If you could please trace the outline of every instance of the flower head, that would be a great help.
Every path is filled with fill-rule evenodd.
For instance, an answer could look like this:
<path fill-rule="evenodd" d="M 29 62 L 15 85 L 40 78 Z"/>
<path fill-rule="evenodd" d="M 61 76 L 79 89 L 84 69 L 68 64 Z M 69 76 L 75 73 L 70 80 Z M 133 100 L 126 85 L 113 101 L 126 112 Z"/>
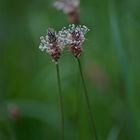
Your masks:
<path fill-rule="evenodd" d="M 85 34 L 90 30 L 85 26 L 80 26 L 82 25 L 77 26 L 73 24 L 71 25 L 69 25 L 69 29 L 67 29 L 67 43 L 69 47 L 69 48 L 73 55 L 77 58 L 79 58 L 83 50 L 83 47 L 82 47 L 85 40 Z"/>
<path fill-rule="evenodd" d="M 58 0 L 54 3 L 54 7 L 58 10 L 62 10 L 64 13 L 65 14 L 68 16 L 68 19 L 70 23 L 79 24 L 79 9 L 80 1 L 78 0 Z"/>
<path fill-rule="evenodd" d="M 45 36 L 40 37 L 41 42 L 39 48 L 40 49 L 42 50 L 40 51 L 44 51 L 51 55 L 53 61 L 56 62 L 58 61 L 64 48 L 65 44 L 59 32 L 58 35 L 54 30 L 54 29 L 49 28 L 48 31 L 47 35 L 44 37 Z"/>
<path fill-rule="evenodd" d="M 80 1 L 78 0 L 58 0 L 54 3 L 54 7 L 58 10 L 62 10 L 65 14 L 71 13 L 69 12 L 73 11 L 73 9 L 75 9 L 79 7 L 80 3 Z"/>

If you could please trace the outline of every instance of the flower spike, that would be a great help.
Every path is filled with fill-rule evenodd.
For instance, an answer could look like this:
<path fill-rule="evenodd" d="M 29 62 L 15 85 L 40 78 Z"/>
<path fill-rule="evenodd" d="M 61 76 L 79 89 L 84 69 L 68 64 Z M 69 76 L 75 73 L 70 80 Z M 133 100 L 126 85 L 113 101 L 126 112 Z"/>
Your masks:
<path fill-rule="evenodd" d="M 77 58 L 78 58 L 80 57 L 82 52 L 83 52 L 83 47 L 82 47 L 85 40 L 85 35 L 89 30 L 85 25 L 81 26 L 82 25 L 77 26 L 73 24 L 71 25 L 69 25 L 68 34 L 68 38 L 67 43 L 68 41 L 68 46 L 73 55 Z"/>
<path fill-rule="evenodd" d="M 40 49 L 42 50 L 40 51 L 45 51 L 47 53 L 51 55 L 53 61 L 57 63 L 60 57 L 62 52 L 63 52 L 64 46 L 65 45 L 62 39 L 59 34 L 56 33 L 54 29 L 50 28 L 49 28 L 47 32 L 47 33 L 46 37 L 40 37 L 41 42 L 39 48 Z"/>
<path fill-rule="evenodd" d="M 62 12 L 65 14 L 66 14 L 70 23 L 79 24 L 80 20 L 79 22 L 80 18 L 79 20 L 80 16 L 80 13 L 79 8 L 80 4 L 80 0 L 56 0 L 55 4 L 54 2 L 54 7 L 58 10 L 64 11 Z"/>

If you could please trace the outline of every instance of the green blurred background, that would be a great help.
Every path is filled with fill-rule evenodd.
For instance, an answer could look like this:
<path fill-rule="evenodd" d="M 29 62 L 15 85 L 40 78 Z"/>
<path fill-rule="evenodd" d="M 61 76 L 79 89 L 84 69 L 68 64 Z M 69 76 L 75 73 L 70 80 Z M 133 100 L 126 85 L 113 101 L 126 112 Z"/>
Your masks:
<path fill-rule="evenodd" d="M 68 25 L 67 19 L 62 12 L 59 12 L 52 7 L 53 0 L 0 0 L 0 140 L 59 140 L 60 136 L 60 122 L 58 90 L 57 83 L 55 66 L 48 55 L 43 54 L 38 48 L 40 41 L 40 36 L 45 35 L 47 27 L 53 27 L 58 30 Z M 89 27 L 91 31 L 86 35 L 87 39 L 84 45 L 84 53 L 81 58 L 85 76 L 96 124 L 97 129 L 100 140 L 140 140 L 140 89 L 139 87 L 140 71 L 140 1 L 139 0 L 81 0 L 81 23 Z M 85 105 L 85 100 L 83 94 L 83 89 L 78 70 L 77 61 L 66 51 L 60 61 L 61 76 L 63 92 L 65 116 L 65 140 L 90 140 L 91 138 L 88 117 Z"/>

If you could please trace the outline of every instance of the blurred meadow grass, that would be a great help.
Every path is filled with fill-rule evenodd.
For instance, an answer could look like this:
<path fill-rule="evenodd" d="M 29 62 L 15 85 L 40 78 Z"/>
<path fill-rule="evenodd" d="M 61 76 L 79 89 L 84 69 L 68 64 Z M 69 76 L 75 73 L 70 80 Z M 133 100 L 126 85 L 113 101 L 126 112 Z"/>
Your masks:
<path fill-rule="evenodd" d="M 58 30 L 68 25 L 67 20 L 63 13 L 59 12 L 52 8 L 53 1 L 49 0 L 42 0 L 38 1 L 28 0 L 0 0 L 0 140 L 55 140 L 60 138 L 60 123 L 59 112 L 58 91 L 55 67 L 49 56 L 42 54 L 38 48 L 40 41 L 40 36 L 45 35 L 47 27 L 53 27 Z M 81 23 L 89 27 L 91 31 L 87 34 L 87 39 L 84 45 L 84 52 L 82 56 L 82 61 L 85 77 L 96 122 L 98 133 L 100 140 L 140 140 L 140 86 L 139 82 L 140 76 L 140 54 L 140 0 L 81 0 Z M 66 140 L 91 140 L 88 118 L 86 111 L 83 93 L 83 88 L 80 79 L 76 60 L 69 53 L 65 52 L 60 61 L 60 65 L 65 115 L 65 134 Z"/>

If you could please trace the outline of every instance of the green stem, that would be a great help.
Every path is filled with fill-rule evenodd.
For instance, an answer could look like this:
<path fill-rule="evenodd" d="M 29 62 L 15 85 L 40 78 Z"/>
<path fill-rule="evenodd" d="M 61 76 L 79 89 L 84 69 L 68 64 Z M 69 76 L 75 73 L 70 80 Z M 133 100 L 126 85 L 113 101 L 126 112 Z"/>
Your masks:
<path fill-rule="evenodd" d="M 95 140 L 98 140 L 98 137 L 96 129 L 95 122 L 93 118 L 92 111 L 90 106 L 90 102 L 87 89 L 84 78 L 81 64 L 80 59 L 77 59 L 80 73 L 81 77 L 84 90 L 84 93 L 87 105 L 87 108 L 89 115 L 91 123 L 92 127 L 91 125 L 92 129 L 92 130 L 94 134 L 93 135 L 93 140 L 95 136 Z"/>
<path fill-rule="evenodd" d="M 62 140 L 64 140 L 64 117 L 63 104 L 63 99 L 62 94 L 61 83 L 60 78 L 59 65 L 57 62 L 56 65 L 57 77 L 58 83 L 59 95 L 60 105 L 61 119 L 61 134 Z"/>

